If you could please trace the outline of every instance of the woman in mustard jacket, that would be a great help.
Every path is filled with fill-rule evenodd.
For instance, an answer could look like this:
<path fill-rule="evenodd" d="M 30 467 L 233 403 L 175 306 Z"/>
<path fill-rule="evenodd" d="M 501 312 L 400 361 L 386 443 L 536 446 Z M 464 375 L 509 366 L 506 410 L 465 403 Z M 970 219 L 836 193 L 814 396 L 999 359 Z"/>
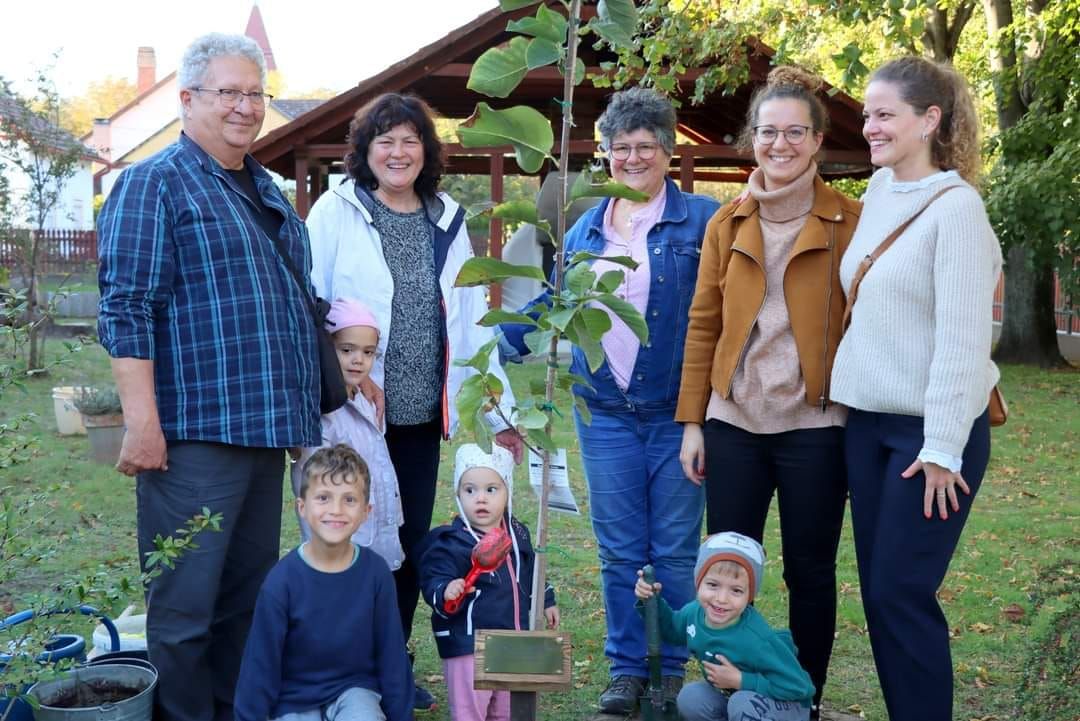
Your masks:
<path fill-rule="evenodd" d="M 816 684 L 812 719 L 817 717 L 835 631 L 836 599 L 835 563 L 847 492 L 842 444 L 845 409 L 830 402 L 828 383 L 833 358 L 842 333 L 844 298 L 838 275 L 840 261 L 858 222 L 860 204 L 829 188 L 818 175 L 815 159 L 823 141 L 828 115 L 817 93 L 822 81 L 795 67 L 778 67 L 752 99 L 741 143 L 752 147 L 758 167 L 749 177 L 748 192 L 716 213 L 708 225 L 689 322 L 676 418 L 684 427 L 680 460 L 689 479 L 706 483 L 707 532 L 736 531 L 762 542 L 767 513 L 774 491 L 779 501 L 785 581 L 790 591 L 789 622 L 801 663 Z"/>

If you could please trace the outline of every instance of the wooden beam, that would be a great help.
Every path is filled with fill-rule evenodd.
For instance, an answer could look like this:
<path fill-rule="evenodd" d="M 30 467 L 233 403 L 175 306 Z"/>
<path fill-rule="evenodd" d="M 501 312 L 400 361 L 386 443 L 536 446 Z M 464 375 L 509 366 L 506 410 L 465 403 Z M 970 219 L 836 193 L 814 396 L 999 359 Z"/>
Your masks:
<path fill-rule="evenodd" d="M 503 202 L 504 196 L 503 170 L 504 158 L 502 154 L 493 154 L 490 158 L 490 198 L 496 204 Z M 492 258 L 501 259 L 502 255 L 502 244 L 503 224 L 502 220 L 492 217 L 489 224 L 489 254 Z M 491 308 L 502 308 L 501 289 L 501 283 L 492 283 L 490 287 L 489 303 Z"/>
<path fill-rule="evenodd" d="M 426 77 L 451 78 L 468 78 L 472 70 L 472 63 L 448 63 L 432 70 Z M 555 66 L 545 66 L 528 71 L 525 78 L 531 80 L 551 80 L 559 83 L 563 83 L 563 75 Z M 599 75 L 604 73 L 599 66 L 590 66 L 586 68 L 587 73 Z"/>

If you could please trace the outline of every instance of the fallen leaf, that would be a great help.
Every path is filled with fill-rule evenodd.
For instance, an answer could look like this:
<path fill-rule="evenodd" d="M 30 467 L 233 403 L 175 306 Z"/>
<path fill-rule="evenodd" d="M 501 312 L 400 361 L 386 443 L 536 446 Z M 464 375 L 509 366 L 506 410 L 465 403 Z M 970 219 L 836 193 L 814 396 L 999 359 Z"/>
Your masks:
<path fill-rule="evenodd" d="M 1010 621 L 1015 623 L 1020 621 L 1025 616 L 1025 610 L 1017 604 L 1014 603 L 1007 606 L 1003 611 L 1003 615 Z"/>
<path fill-rule="evenodd" d="M 977 622 L 969 626 L 969 629 L 977 633 L 986 633 L 992 631 L 993 627 L 985 623 Z"/>

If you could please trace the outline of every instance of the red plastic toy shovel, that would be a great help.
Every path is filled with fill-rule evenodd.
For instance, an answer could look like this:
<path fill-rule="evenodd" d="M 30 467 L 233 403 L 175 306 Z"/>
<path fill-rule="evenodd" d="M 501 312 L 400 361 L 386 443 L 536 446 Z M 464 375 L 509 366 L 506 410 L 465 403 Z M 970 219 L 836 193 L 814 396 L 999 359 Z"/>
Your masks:
<path fill-rule="evenodd" d="M 456 598 L 445 602 L 444 609 L 449 615 L 457 612 L 464 600 L 465 596 L 475 590 L 473 585 L 478 577 L 483 573 L 495 571 L 503 562 L 512 548 L 512 540 L 506 531 L 501 526 L 487 532 L 477 543 L 474 547 L 471 555 L 472 565 L 468 573 L 464 578 L 465 586 L 464 592 Z"/>

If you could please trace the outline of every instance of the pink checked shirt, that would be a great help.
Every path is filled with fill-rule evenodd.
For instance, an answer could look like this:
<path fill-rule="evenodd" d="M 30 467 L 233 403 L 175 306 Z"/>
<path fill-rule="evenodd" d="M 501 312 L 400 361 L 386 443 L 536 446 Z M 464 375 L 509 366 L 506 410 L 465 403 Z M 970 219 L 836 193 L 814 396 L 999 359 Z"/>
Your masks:
<path fill-rule="evenodd" d="M 629 302 L 644 316 L 648 301 L 651 279 L 647 242 L 648 233 L 661 217 L 666 203 L 666 183 L 657 194 L 644 207 L 632 214 L 630 222 L 630 237 L 628 241 L 618 233 L 612 221 L 614 200 L 608 204 L 603 220 L 603 234 L 605 242 L 602 256 L 629 256 L 640 264 L 634 272 L 619 265 L 598 259 L 592 268 L 598 276 L 609 270 L 618 269 L 624 272 L 624 281 L 613 293 Z M 612 322 L 612 329 L 603 336 L 601 343 L 616 384 L 624 391 L 628 388 L 640 345 L 638 338 L 628 326 L 605 306 L 599 304 L 599 308 L 607 312 Z"/>

